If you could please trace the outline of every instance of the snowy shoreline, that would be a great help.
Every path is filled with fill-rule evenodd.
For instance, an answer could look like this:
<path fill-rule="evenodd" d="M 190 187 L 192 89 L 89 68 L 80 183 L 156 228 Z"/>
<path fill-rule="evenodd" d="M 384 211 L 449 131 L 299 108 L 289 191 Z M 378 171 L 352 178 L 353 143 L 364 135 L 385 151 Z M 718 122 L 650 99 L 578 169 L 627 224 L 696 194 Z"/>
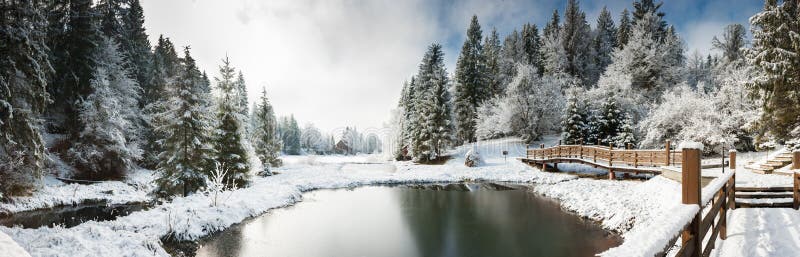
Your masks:
<path fill-rule="evenodd" d="M 34 256 L 118 256 L 169 256 L 159 240 L 168 235 L 179 240 L 194 241 L 242 222 L 249 218 L 263 215 L 273 209 L 285 207 L 303 201 L 303 194 L 312 190 L 347 188 L 372 185 L 430 183 L 455 183 L 469 181 L 531 183 L 533 192 L 558 201 L 564 210 L 600 224 L 603 228 L 622 233 L 623 237 L 633 228 L 663 214 L 680 203 L 680 183 L 658 176 L 646 181 L 614 181 L 582 178 L 572 175 L 539 171 L 512 158 L 506 161 L 497 149 L 504 148 L 513 153 L 524 152 L 524 144 L 507 140 L 482 144 L 479 149 L 486 161 L 485 165 L 473 168 L 463 166 L 465 147 L 456 149 L 453 154 L 455 158 L 442 165 L 418 165 L 408 162 L 373 163 L 363 156 L 303 157 L 288 157 L 285 167 L 276 170 L 282 174 L 269 177 L 256 177 L 250 187 L 223 193 L 220 206 L 211 206 L 211 196 L 200 194 L 176 199 L 144 211 L 136 212 L 113 221 L 90 221 L 71 228 L 62 227 L 30 229 L 0 227 L 0 231 L 9 235 Z"/>

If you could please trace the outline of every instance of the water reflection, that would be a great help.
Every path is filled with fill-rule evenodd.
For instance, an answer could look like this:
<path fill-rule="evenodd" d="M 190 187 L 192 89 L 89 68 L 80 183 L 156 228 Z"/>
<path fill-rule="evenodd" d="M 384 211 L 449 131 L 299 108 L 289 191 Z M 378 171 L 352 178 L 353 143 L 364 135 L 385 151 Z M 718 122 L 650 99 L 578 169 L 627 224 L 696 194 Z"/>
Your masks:
<path fill-rule="evenodd" d="M 364 187 L 347 190 L 323 190 L 307 193 L 303 202 L 289 208 L 281 209 L 231 228 L 219 234 L 202 241 L 196 256 L 591 256 L 620 242 L 617 236 L 609 234 L 590 222 L 584 222 L 577 217 L 563 212 L 556 203 L 543 199 L 524 190 L 498 190 L 484 186 L 471 186 L 474 191 L 445 191 L 405 187 Z"/>
<path fill-rule="evenodd" d="M 0 218 L 0 225 L 11 227 L 14 226 L 20 226 L 24 228 L 37 228 L 45 226 L 52 227 L 56 225 L 60 225 L 69 228 L 91 220 L 100 221 L 113 220 L 121 216 L 125 216 L 133 212 L 146 209 L 149 205 L 142 203 L 133 203 L 135 204 L 117 205 L 91 204 L 72 206 L 58 207 L 51 209 L 24 212 L 16 213 L 10 216 Z"/>

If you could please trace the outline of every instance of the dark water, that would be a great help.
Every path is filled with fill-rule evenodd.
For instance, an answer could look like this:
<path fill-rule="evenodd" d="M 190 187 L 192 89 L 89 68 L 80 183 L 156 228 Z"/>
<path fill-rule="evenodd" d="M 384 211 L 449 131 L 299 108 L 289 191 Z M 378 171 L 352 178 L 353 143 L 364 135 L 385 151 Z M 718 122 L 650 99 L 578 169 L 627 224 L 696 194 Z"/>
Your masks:
<path fill-rule="evenodd" d="M 196 256 L 422 256 L 590 256 L 621 243 L 620 237 L 603 230 L 597 225 L 561 210 L 557 203 L 540 197 L 523 189 L 507 190 L 484 184 L 470 184 L 471 191 L 463 191 L 464 185 L 446 187 L 416 186 L 401 186 L 397 187 L 375 186 L 352 189 L 315 191 L 305 194 L 303 202 L 291 207 L 277 210 L 228 229 L 201 242 Z"/>
<path fill-rule="evenodd" d="M 60 225 L 66 227 L 72 227 L 91 220 L 100 221 L 113 220 L 120 216 L 125 216 L 133 212 L 142 210 L 147 208 L 146 204 L 109 205 L 101 204 L 88 204 L 75 206 L 59 207 L 51 209 L 16 213 L 7 217 L 0 217 L 0 225 L 11 227 L 14 226 L 21 226 L 25 228 L 37 228 L 46 226 L 51 227 L 55 225 Z"/>

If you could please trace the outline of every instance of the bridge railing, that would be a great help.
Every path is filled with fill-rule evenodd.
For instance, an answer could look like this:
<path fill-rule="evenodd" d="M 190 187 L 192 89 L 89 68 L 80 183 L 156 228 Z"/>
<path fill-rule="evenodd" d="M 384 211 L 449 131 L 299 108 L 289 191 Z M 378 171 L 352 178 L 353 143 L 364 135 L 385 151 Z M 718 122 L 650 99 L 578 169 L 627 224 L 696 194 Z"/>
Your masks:
<path fill-rule="evenodd" d="M 730 170 L 703 187 L 700 182 L 701 172 L 700 159 L 701 149 L 683 149 L 681 175 L 681 203 L 660 216 L 654 218 L 652 222 L 629 233 L 627 238 L 649 238 L 644 241 L 627 240 L 621 245 L 599 254 L 604 257 L 615 256 L 667 256 L 670 249 L 680 239 L 681 245 L 673 256 L 689 256 L 694 257 L 709 256 L 714 247 L 717 237 L 723 240 L 727 239 L 727 211 L 735 207 L 734 201 L 735 167 L 736 154 L 734 150 L 730 154 Z"/>
<path fill-rule="evenodd" d="M 667 141 L 665 149 L 653 150 L 629 149 L 615 149 L 612 147 L 592 145 L 558 145 L 545 148 L 543 144 L 538 148 L 527 148 L 527 158 L 540 160 L 545 159 L 574 158 L 589 160 L 596 163 L 599 161 L 614 165 L 626 165 L 635 167 L 644 166 L 661 166 L 680 165 L 682 161 L 682 152 L 674 150 L 669 150 L 669 141 Z"/>

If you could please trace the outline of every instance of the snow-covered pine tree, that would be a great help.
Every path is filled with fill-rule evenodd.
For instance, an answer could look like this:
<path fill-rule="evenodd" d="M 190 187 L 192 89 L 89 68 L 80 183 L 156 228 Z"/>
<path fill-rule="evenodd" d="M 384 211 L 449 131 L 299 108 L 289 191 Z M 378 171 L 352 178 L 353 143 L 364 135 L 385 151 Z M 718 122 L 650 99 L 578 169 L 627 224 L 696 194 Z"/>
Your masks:
<path fill-rule="evenodd" d="M 765 3 L 763 10 L 750 18 L 751 28 L 753 35 L 752 47 L 748 50 L 746 55 L 748 63 L 756 67 L 758 72 L 752 84 L 752 92 L 763 100 L 763 111 L 760 124 L 762 128 L 766 130 L 779 139 L 788 139 L 792 129 L 800 124 L 800 91 L 800 40 L 798 36 L 800 32 L 800 4 L 796 1 L 784 1 L 779 5 L 776 0 L 770 0 Z"/>
<path fill-rule="evenodd" d="M 155 181 L 158 186 L 156 193 L 162 197 L 168 197 L 176 195 L 186 196 L 205 186 L 205 178 L 210 175 L 212 167 L 214 167 L 214 154 L 211 137 L 213 128 L 212 117 L 212 104 L 210 88 L 203 79 L 202 74 L 190 54 L 189 47 L 185 47 L 182 68 L 179 76 L 173 85 L 167 92 L 169 96 L 162 105 L 166 109 L 161 113 L 156 114 L 158 120 L 164 122 L 154 129 L 164 137 L 162 144 L 163 151 L 158 156 L 159 162 L 157 166 L 161 176 Z"/>
<path fill-rule="evenodd" d="M 631 118 L 627 115 L 623 115 L 624 117 L 619 127 L 616 135 L 613 140 L 614 145 L 619 148 L 627 148 L 629 144 L 633 147 L 635 147 L 637 143 L 634 132 L 633 122 Z"/>
<path fill-rule="evenodd" d="M 162 152 L 161 142 L 166 137 L 155 131 L 155 127 L 166 122 L 158 120 L 157 114 L 165 112 L 168 106 L 164 106 L 169 97 L 167 90 L 174 87 L 181 70 L 180 61 L 174 46 L 170 39 L 160 36 L 152 56 L 152 68 L 149 75 L 150 80 L 142 90 L 143 93 L 140 101 L 143 105 L 144 121 L 142 132 L 146 141 L 143 146 L 144 153 L 141 165 L 144 167 L 153 169 L 157 168 L 158 160 L 158 154 Z M 208 81 L 204 72 L 204 80 Z"/>
<path fill-rule="evenodd" d="M 283 147 L 284 153 L 291 155 L 298 155 L 302 153 L 301 148 L 301 141 L 300 143 L 301 132 L 298 124 L 293 114 L 288 117 L 284 117 L 283 126 L 281 133 L 284 146 Z"/>
<path fill-rule="evenodd" d="M 237 107 L 241 116 L 246 118 L 249 112 L 248 107 L 248 102 L 247 89 L 243 73 L 240 70 L 236 81 L 236 88 L 235 88 L 238 100 Z"/>
<path fill-rule="evenodd" d="M 635 0 L 633 3 L 634 10 L 632 14 L 633 18 L 633 24 L 638 24 L 644 20 L 646 15 L 652 15 L 656 17 L 656 23 L 651 23 L 649 27 L 650 31 L 649 32 L 654 40 L 658 40 L 662 39 L 665 35 L 667 28 L 667 23 L 663 18 L 665 15 L 665 13 L 660 11 L 659 10 L 663 4 L 663 2 L 656 3 L 655 0 Z M 646 21 L 649 23 L 651 21 Z"/>
<path fill-rule="evenodd" d="M 561 29 L 561 26 L 560 17 L 557 9 L 554 9 L 551 18 L 547 24 L 546 25 L 543 31 L 543 37 L 546 38 L 558 37 L 560 33 Z"/>
<path fill-rule="evenodd" d="M 119 52 L 117 43 L 109 37 L 100 36 L 100 42 L 92 58 L 95 64 L 93 75 L 90 85 L 92 93 L 78 103 L 78 115 L 83 125 L 75 143 L 68 151 L 69 158 L 79 172 L 75 177 L 91 179 L 120 179 L 134 165 L 134 161 L 139 159 L 142 153 L 137 141 L 132 139 L 136 133 L 136 124 L 139 119 L 138 101 L 141 89 L 125 67 L 123 56 Z"/>
<path fill-rule="evenodd" d="M 488 98 L 490 88 L 487 87 L 488 78 L 487 74 L 485 58 L 481 42 L 482 38 L 482 32 L 476 16 L 473 16 L 469 27 L 467 31 L 467 38 L 463 45 L 456 65 L 455 80 L 455 93 L 454 106 L 456 119 L 457 133 L 457 138 L 459 142 L 467 143 L 475 141 L 475 126 L 476 110 L 477 106 Z"/>
<path fill-rule="evenodd" d="M 537 73 L 540 77 L 543 73 L 543 67 L 544 63 L 542 51 L 542 41 L 539 35 L 538 27 L 534 24 L 524 24 L 520 35 L 520 39 L 522 43 L 522 52 L 524 55 L 523 63 L 530 65 L 537 69 Z M 510 81 L 510 77 L 508 80 Z"/>
<path fill-rule="evenodd" d="M 502 48 L 496 28 L 493 28 L 489 36 L 485 38 L 483 45 L 483 53 L 486 64 L 486 78 L 489 90 L 487 99 L 501 94 L 504 90 L 504 79 L 501 71 L 502 69 Z"/>
<path fill-rule="evenodd" d="M 581 80 L 582 84 L 587 88 L 595 84 L 599 73 L 596 67 L 594 57 L 595 53 L 592 44 L 591 28 L 587 22 L 585 17 L 585 13 L 581 10 L 577 0 L 568 0 L 564 16 L 563 24 L 560 35 L 562 38 L 562 46 L 565 52 L 567 60 L 566 73 Z"/>
<path fill-rule="evenodd" d="M 628 42 L 632 29 L 632 24 L 628 9 L 624 9 L 620 16 L 619 26 L 617 32 L 616 37 L 616 41 L 617 45 L 615 47 L 623 48 Z"/>
<path fill-rule="evenodd" d="M 45 144 L 42 138 L 40 116 L 45 110 L 49 97 L 47 93 L 48 77 L 52 72 L 48 57 L 48 49 L 46 45 L 46 30 L 47 22 L 40 2 L 30 1 L 12 1 L 4 3 L 4 7 L 0 9 L 0 38 L 0 100 L 0 195 L 11 195 L 24 194 L 42 174 L 46 153 Z"/>
<path fill-rule="evenodd" d="M 425 162 L 437 159 L 451 143 L 453 138 L 453 129 L 451 113 L 450 98 L 448 88 L 449 82 L 444 65 L 442 47 L 438 44 L 432 44 L 424 56 L 419 68 L 416 84 L 417 89 L 415 107 L 418 112 L 415 116 L 416 121 L 412 130 L 411 151 L 415 160 L 419 162 Z"/>
<path fill-rule="evenodd" d="M 682 70 L 683 62 L 681 40 L 673 33 L 668 33 L 664 40 L 656 40 L 653 27 L 660 25 L 660 19 L 652 14 L 647 14 L 635 24 L 629 41 L 624 48 L 618 48 L 614 51 L 611 64 L 606 69 L 600 80 L 600 87 L 609 86 L 604 84 L 624 84 L 629 85 L 633 93 L 644 96 L 649 102 L 658 102 L 664 91 L 679 83 L 683 78 Z"/>
<path fill-rule="evenodd" d="M 235 78 L 236 74 L 234 69 L 230 64 L 227 56 L 223 61 L 219 68 L 220 76 L 215 78 L 217 88 L 219 95 L 217 116 L 218 124 L 214 141 L 214 147 L 217 152 L 216 161 L 227 170 L 224 181 L 228 185 L 235 187 L 243 187 L 248 183 L 250 174 L 250 165 L 245 144 L 245 129 L 244 118 L 240 115 L 239 102 Z"/>
<path fill-rule="evenodd" d="M 569 97 L 568 100 L 567 108 L 562 121 L 562 142 L 569 145 L 581 143 L 585 137 L 584 133 L 586 130 L 587 116 L 585 113 L 586 110 L 581 106 L 576 92 L 572 92 Z"/>
<path fill-rule="evenodd" d="M 271 174 L 268 168 L 281 166 L 282 162 L 279 156 L 281 150 L 282 144 L 281 140 L 277 131 L 277 122 L 273 108 L 267 96 L 266 89 L 264 87 L 251 116 L 252 124 L 251 136 L 257 157 L 260 159 L 265 170 L 260 173 L 266 175 Z"/>
<path fill-rule="evenodd" d="M 596 54 L 596 58 L 597 68 L 599 72 L 594 74 L 598 76 L 602 73 L 611 62 L 611 56 L 614 49 L 617 45 L 617 29 L 615 25 L 611 14 L 604 5 L 598 18 L 594 41 L 594 45 Z M 595 77 L 594 80 L 596 80 L 600 77 Z"/>
<path fill-rule="evenodd" d="M 611 92 L 605 99 L 600 108 L 598 117 L 597 118 L 597 137 L 603 145 L 615 144 L 615 138 L 620 130 L 621 125 L 623 121 L 624 115 L 617 105 L 616 96 Z"/>
<path fill-rule="evenodd" d="M 120 44 L 128 59 L 129 69 L 145 92 L 151 88 L 152 64 L 153 59 L 151 50 L 151 46 L 144 25 L 144 14 L 139 0 L 127 0 L 128 7 L 121 17 L 122 27 L 122 40 Z M 146 106 L 145 101 L 140 101 L 140 108 Z"/>
<path fill-rule="evenodd" d="M 92 0 L 74 0 L 69 2 L 67 23 L 61 39 L 59 51 L 53 51 L 52 64 L 55 71 L 48 90 L 53 99 L 52 105 L 48 108 L 49 116 L 54 117 L 54 125 L 61 128 L 73 138 L 77 137 L 84 124 L 80 124 L 78 100 L 87 97 L 92 91 L 90 84 L 95 65 L 93 57 L 95 47 L 101 43 L 99 38 L 101 34 L 95 21 L 96 13 L 92 6 Z"/>

